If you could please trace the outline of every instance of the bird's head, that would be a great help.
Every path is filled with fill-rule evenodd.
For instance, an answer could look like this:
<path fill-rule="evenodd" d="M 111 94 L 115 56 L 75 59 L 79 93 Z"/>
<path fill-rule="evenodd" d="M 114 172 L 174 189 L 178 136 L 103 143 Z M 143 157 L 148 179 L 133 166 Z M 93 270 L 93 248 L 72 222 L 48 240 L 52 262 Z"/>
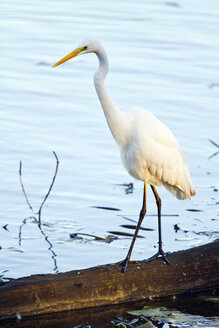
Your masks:
<path fill-rule="evenodd" d="M 72 58 L 76 57 L 76 56 L 93 52 L 97 52 L 101 45 L 98 40 L 86 40 L 81 43 L 80 43 L 78 47 L 66 56 L 57 62 L 53 67 L 55 67 L 67 61 Z"/>

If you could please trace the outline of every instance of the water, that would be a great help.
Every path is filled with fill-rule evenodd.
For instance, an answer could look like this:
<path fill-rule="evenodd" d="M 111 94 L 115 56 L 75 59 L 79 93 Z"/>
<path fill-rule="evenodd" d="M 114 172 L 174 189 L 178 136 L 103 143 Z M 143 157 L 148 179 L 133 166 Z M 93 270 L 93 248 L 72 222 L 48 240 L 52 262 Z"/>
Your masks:
<path fill-rule="evenodd" d="M 124 109 L 137 105 L 150 110 L 169 126 L 179 141 L 188 160 L 192 178 L 198 195 L 190 201 L 178 201 L 163 189 L 159 190 L 163 203 L 163 214 L 177 214 L 177 216 L 163 216 L 163 228 L 164 250 L 169 251 L 190 248 L 216 239 L 218 228 L 218 198 L 219 155 L 208 159 L 217 149 L 208 139 L 219 143 L 218 115 L 219 83 L 218 72 L 219 34 L 219 1 L 209 2 L 191 0 L 173 2 L 163 1 L 62 1 L 2 1 L 0 5 L 1 88 L 0 93 L 1 129 L 0 193 L 1 197 L 0 222 L 0 275 L 14 278 L 32 274 L 65 271 L 119 261 L 125 257 L 131 238 L 121 237 L 109 244 L 88 238 L 70 240 L 69 233 L 80 232 L 105 237 L 112 231 L 131 232 L 119 225 L 131 223 L 126 218 L 137 220 L 142 198 L 142 182 L 132 179 L 122 166 L 117 148 L 108 128 L 93 86 L 93 75 L 98 63 L 94 55 L 82 56 L 55 69 L 50 68 L 54 63 L 74 49 L 84 38 L 96 38 L 102 41 L 110 59 L 110 73 L 107 80 L 107 85 L 117 104 Z M 56 163 L 52 151 L 56 151 L 60 162 L 57 178 L 51 193 L 42 211 L 42 225 L 40 230 L 34 219 L 27 219 L 21 229 L 22 221 L 32 215 L 21 190 L 18 171 L 20 159 L 23 164 L 22 177 L 32 207 L 37 211 L 51 183 Z M 153 255 L 157 240 L 157 225 L 155 216 L 148 216 L 142 225 L 156 231 L 140 231 L 145 238 L 137 240 L 132 259 L 142 259 Z M 148 193 L 148 214 L 157 214 L 153 196 Z M 133 193 L 126 193 L 124 183 L 134 183 Z M 94 206 L 113 207 L 122 211 L 114 211 L 100 209 Z M 176 223 L 181 229 L 176 233 L 173 227 Z M 202 211 L 187 211 L 193 209 Z"/>

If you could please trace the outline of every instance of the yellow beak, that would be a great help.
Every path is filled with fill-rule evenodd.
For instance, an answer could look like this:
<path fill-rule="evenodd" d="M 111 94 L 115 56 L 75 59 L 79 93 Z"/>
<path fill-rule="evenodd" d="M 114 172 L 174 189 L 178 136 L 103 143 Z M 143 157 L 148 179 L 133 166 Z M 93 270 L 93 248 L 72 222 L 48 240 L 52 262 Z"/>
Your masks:
<path fill-rule="evenodd" d="M 52 66 L 53 68 L 67 61 L 72 58 L 77 56 L 84 48 L 83 47 L 81 48 L 75 49 L 75 50 L 60 60 L 55 64 Z"/>

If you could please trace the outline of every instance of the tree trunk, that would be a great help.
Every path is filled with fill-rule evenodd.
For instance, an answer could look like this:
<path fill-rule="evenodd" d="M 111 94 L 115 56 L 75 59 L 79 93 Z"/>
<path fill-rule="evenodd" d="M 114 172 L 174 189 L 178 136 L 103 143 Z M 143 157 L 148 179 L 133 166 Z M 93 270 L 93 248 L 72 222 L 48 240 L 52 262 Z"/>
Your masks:
<path fill-rule="evenodd" d="M 77 270 L 65 273 L 40 275 L 35 275 L 28 277 L 17 279 L 0 285 L 0 319 L 14 318 L 18 315 L 22 317 L 50 313 L 96 307 L 113 304 L 119 304 L 133 301 L 137 301 L 164 296 L 175 295 L 198 290 L 204 290 L 217 287 L 219 280 L 218 260 L 219 248 L 219 241 L 217 241 L 191 249 L 167 254 L 170 264 L 165 264 L 161 258 L 147 262 L 130 262 L 126 272 L 121 274 L 121 266 L 118 264 L 110 264 L 91 268 L 83 270 Z"/>

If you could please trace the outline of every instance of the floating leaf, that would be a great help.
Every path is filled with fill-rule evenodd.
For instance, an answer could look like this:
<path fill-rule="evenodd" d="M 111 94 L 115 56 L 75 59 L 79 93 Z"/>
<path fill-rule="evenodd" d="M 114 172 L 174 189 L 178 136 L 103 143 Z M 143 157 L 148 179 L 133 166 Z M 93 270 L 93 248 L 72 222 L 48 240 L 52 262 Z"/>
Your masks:
<path fill-rule="evenodd" d="M 111 207 L 99 206 L 91 206 L 91 208 L 95 208 L 100 209 L 114 211 L 121 211 L 121 209 Z"/>
<path fill-rule="evenodd" d="M 109 235 L 105 238 L 105 242 L 107 243 L 111 243 L 114 239 L 115 240 L 119 238 L 117 236 L 113 236 Z"/>
<path fill-rule="evenodd" d="M 171 323 L 180 325 L 184 323 L 187 324 L 194 326 L 195 325 L 204 320 L 204 317 L 198 315 L 194 315 L 183 313 L 179 311 L 174 311 L 169 317 L 167 321 Z"/>
<path fill-rule="evenodd" d="M 108 233 L 116 235 L 121 236 L 133 237 L 134 235 L 134 234 L 118 231 L 108 231 Z M 141 238 L 146 238 L 143 236 L 139 235 L 136 237 Z"/>
<path fill-rule="evenodd" d="M 186 323 L 184 324 L 194 325 L 201 321 L 202 320 L 204 320 L 204 317 L 197 315 L 192 315 L 180 312 L 180 311 L 172 309 L 169 309 L 165 307 L 154 307 L 146 306 L 141 310 L 134 311 L 130 311 L 127 313 L 134 315 L 143 315 L 147 317 L 153 318 L 156 322 L 157 321 L 164 323 L 169 323 L 181 325 L 181 324 Z"/>
<path fill-rule="evenodd" d="M 91 328 L 91 326 L 87 323 L 83 323 L 85 324 L 80 324 L 80 325 L 73 327 L 76 328 Z"/>
<path fill-rule="evenodd" d="M 105 237 L 100 237 L 92 234 L 82 233 L 72 233 L 71 235 L 70 233 L 70 238 L 73 239 L 75 239 L 79 237 L 79 239 L 81 235 L 82 236 L 90 237 L 96 240 L 97 241 L 103 241 L 107 243 L 111 243 L 114 240 L 118 238 L 115 236 L 108 235 L 108 236 L 104 238 Z"/>
<path fill-rule="evenodd" d="M 105 241 L 105 238 L 104 238 L 90 234 L 84 233 L 72 233 L 71 235 L 70 233 L 70 238 L 74 239 L 75 238 L 78 236 L 82 236 L 91 237 L 95 239 L 96 240 L 101 241 Z"/>
<path fill-rule="evenodd" d="M 156 320 L 160 320 L 160 318 L 166 317 L 172 314 L 172 310 L 167 310 L 167 308 L 165 307 L 155 307 L 145 306 L 143 309 L 139 310 L 130 311 L 128 312 L 129 314 L 138 315 L 142 315 L 151 317 Z"/>
<path fill-rule="evenodd" d="M 6 230 L 7 231 L 8 231 L 8 227 L 7 229 L 8 224 L 5 224 L 2 228 Z"/>
<path fill-rule="evenodd" d="M 116 324 L 115 327 L 127 328 L 127 325 L 122 322 L 120 322 Z"/>
<path fill-rule="evenodd" d="M 151 323 L 153 322 L 149 321 L 147 322 L 142 325 L 138 326 L 138 328 L 154 328 L 155 326 Z"/>
<path fill-rule="evenodd" d="M 219 303 L 219 297 L 214 296 L 216 297 L 210 296 L 200 296 L 199 298 L 203 300 L 208 302 Z"/>
<path fill-rule="evenodd" d="M 125 228 L 130 229 L 136 229 L 136 225 L 128 225 L 124 224 L 126 225 L 121 225 L 119 226 Z M 154 229 L 148 228 L 140 227 L 140 230 L 149 231 L 154 231 Z"/>
<path fill-rule="evenodd" d="M 133 326 L 128 323 L 128 320 L 122 319 L 121 320 L 118 318 L 120 320 L 116 320 L 110 321 L 113 323 L 114 327 L 127 328 L 133 328 Z"/>
<path fill-rule="evenodd" d="M 186 209 L 187 211 L 196 212 L 203 212 L 203 210 L 198 209 L 194 209 L 190 208 L 192 209 Z"/>

